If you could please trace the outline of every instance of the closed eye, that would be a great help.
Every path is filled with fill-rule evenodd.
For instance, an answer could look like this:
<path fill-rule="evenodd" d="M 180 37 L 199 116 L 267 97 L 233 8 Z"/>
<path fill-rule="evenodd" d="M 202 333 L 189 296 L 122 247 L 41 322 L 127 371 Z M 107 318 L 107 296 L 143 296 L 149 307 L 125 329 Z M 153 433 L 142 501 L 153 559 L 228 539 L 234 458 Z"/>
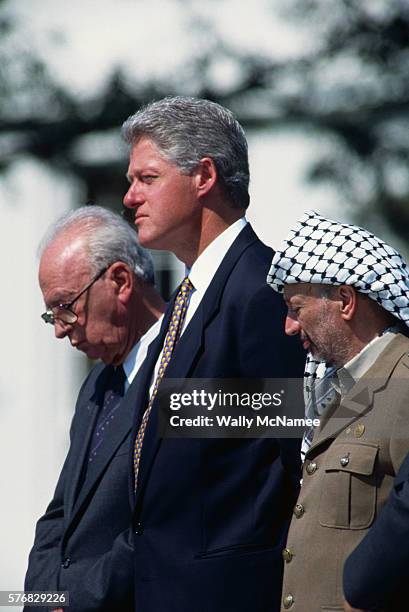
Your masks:
<path fill-rule="evenodd" d="M 149 184 L 153 182 L 157 177 L 157 175 L 142 175 L 141 180 L 142 178 L 142 181 Z"/>
<path fill-rule="evenodd" d="M 289 316 L 293 316 L 298 317 L 300 310 L 301 312 L 301 307 L 288 307 L 288 314 Z"/>

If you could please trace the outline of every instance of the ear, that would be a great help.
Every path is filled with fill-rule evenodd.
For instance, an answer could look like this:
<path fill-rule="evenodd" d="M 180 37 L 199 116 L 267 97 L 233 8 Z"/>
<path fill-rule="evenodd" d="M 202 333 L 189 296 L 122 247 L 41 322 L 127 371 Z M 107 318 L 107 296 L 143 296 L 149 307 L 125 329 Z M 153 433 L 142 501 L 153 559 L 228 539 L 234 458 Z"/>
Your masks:
<path fill-rule="evenodd" d="M 346 321 L 350 321 L 354 316 L 356 312 L 357 306 L 357 292 L 352 286 L 348 285 L 341 285 L 338 290 L 338 294 L 341 306 L 341 317 Z"/>
<path fill-rule="evenodd" d="M 214 161 L 210 157 L 206 157 L 201 159 L 195 171 L 194 176 L 196 191 L 199 198 L 209 193 L 215 184 L 217 180 L 217 170 Z"/>
<path fill-rule="evenodd" d="M 114 292 L 118 299 L 123 303 L 127 303 L 131 296 L 134 286 L 135 281 L 133 272 L 128 265 L 119 261 L 111 265 L 108 271 L 109 275 L 109 279 L 114 283 Z"/>

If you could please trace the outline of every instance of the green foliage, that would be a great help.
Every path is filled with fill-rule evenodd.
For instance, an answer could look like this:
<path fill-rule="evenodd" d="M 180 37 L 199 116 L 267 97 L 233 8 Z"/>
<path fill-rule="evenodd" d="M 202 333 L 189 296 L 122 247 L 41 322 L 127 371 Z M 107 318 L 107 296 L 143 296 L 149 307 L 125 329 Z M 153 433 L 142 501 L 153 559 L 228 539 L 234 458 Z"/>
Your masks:
<path fill-rule="evenodd" d="M 81 99 L 54 82 L 45 66 L 15 34 L 19 26 L 1 12 L 4 1 L 0 0 L 0 163 L 3 168 L 21 154 L 29 153 L 57 166 L 66 168 L 87 183 L 89 193 L 95 193 L 95 185 L 107 176 L 112 181 L 123 168 L 108 162 L 95 168 L 79 161 L 75 154 L 75 145 L 83 136 L 117 130 L 125 118 L 151 99 L 174 93 L 192 93 L 218 101 L 232 108 L 247 128 L 284 128 L 299 129 L 320 140 L 322 152 L 312 163 L 307 175 L 308 180 L 330 183 L 345 202 L 354 208 L 358 218 L 376 214 L 386 220 L 392 230 L 405 240 L 409 233 L 409 8 L 407 0 L 284 0 L 271 2 L 271 9 L 297 26 L 311 42 L 289 61 L 242 51 L 229 46 L 209 31 L 209 44 L 201 54 L 187 59 L 182 75 L 173 75 L 141 82 L 125 77 L 120 68 L 116 68 L 102 91 L 86 99 Z M 228 85 L 214 78 L 214 70 L 222 61 L 233 67 L 235 76 Z M 192 4 L 185 1 L 186 12 Z M 212 28 L 211 22 L 206 21 L 205 27 Z"/>

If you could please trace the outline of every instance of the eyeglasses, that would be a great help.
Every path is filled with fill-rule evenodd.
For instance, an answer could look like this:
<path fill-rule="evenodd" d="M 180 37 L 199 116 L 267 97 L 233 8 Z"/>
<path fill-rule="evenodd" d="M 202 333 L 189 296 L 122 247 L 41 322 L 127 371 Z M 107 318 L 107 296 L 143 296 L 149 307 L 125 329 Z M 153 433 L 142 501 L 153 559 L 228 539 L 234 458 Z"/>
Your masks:
<path fill-rule="evenodd" d="M 102 277 L 109 267 L 110 266 L 106 266 L 91 280 L 71 302 L 64 304 L 60 304 L 49 309 L 40 316 L 46 324 L 47 323 L 54 325 L 57 319 L 62 322 L 71 325 L 77 322 L 78 316 L 72 309 L 72 307 L 75 303 L 85 292 L 89 290 L 94 283 Z"/>

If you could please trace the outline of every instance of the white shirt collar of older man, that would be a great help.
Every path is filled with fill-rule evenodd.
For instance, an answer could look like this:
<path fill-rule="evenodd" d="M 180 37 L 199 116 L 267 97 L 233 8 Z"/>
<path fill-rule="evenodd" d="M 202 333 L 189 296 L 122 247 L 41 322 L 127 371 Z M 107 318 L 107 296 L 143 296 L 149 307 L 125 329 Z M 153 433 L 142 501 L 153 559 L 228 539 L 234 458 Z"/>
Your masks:
<path fill-rule="evenodd" d="M 125 387 L 125 392 L 127 391 L 142 364 L 145 359 L 149 345 L 155 339 L 159 332 L 163 317 L 163 314 L 149 329 L 134 346 L 123 363 L 123 368 L 126 376 Z"/>
<path fill-rule="evenodd" d="M 194 288 L 192 292 L 184 323 L 182 333 L 192 318 L 215 274 L 227 252 L 239 234 L 248 223 L 244 216 L 231 225 L 209 244 L 205 250 L 199 256 L 190 269 L 186 268 L 185 276 L 188 276 Z"/>
<path fill-rule="evenodd" d="M 332 383 L 336 390 L 344 397 L 358 380 L 369 370 L 384 350 L 394 338 L 396 334 L 400 331 L 398 327 L 389 327 L 381 335 L 377 336 L 356 355 L 342 367 L 338 369 Z"/>

